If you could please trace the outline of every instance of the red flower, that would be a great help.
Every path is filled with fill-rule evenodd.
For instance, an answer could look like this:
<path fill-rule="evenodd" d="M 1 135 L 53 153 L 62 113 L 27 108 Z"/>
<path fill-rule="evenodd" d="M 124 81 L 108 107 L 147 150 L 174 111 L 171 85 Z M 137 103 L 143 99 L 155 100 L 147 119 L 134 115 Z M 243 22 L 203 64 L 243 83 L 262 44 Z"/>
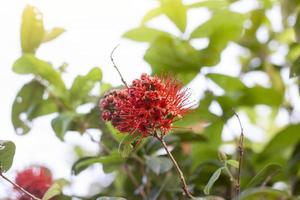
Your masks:
<path fill-rule="evenodd" d="M 103 120 L 107 121 L 111 121 L 112 125 L 120 131 L 130 133 L 139 132 L 144 137 L 151 135 L 157 130 L 160 130 L 164 135 L 168 133 L 172 126 L 172 122 L 177 118 L 181 118 L 183 114 L 185 114 L 188 109 L 187 105 L 188 95 L 185 90 L 182 89 L 182 84 L 170 77 L 163 79 L 156 76 L 151 77 L 146 74 L 142 74 L 140 79 L 135 79 L 128 88 L 110 91 L 100 102 L 100 108 L 103 110 L 102 115 Z"/>
<path fill-rule="evenodd" d="M 53 182 L 51 174 L 49 170 L 43 167 L 31 167 L 29 168 L 24 170 L 18 173 L 17 174 L 15 181 L 15 183 L 33 195 L 38 198 L 42 198 Z M 19 192 L 18 193 L 17 200 L 31 200 L 31 198 L 27 195 L 22 193 L 15 188 L 15 190 Z"/>

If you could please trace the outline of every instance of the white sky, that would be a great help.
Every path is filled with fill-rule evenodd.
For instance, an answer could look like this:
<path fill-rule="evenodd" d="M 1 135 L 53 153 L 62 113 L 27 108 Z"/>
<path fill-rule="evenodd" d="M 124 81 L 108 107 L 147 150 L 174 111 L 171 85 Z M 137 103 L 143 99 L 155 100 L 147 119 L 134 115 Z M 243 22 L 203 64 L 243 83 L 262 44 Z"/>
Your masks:
<path fill-rule="evenodd" d="M 143 15 L 150 9 L 156 6 L 157 1 L 153 0 L 10 0 L 0 2 L 0 25 L 1 29 L 0 46 L 0 92 L 1 96 L 0 111 L 0 140 L 13 140 L 17 146 L 17 151 L 12 170 L 8 175 L 13 178 L 15 170 L 21 169 L 32 164 L 43 164 L 49 167 L 53 171 L 55 178 L 65 177 L 70 179 L 70 166 L 76 159 L 73 152 L 73 145 L 80 145 L 92 154 L 97 152 L 98 146 L 91 142 L 87 136 L 82 137 L 77 133 L 69 133 L 66 138 L 66 143 L 61 142 L 55 137 L 50 125 L 51 116 L 43 117 L 34 121 L 32 130 L 27 136 L 17 136 L 14 132 L 10 117 L 12 104 L 17 92 L 31 77 L 14 74 L 11 69 L 13 62 L 21 55 L 19 35 L 21 14 L 26 4 L 34 5 L 43 13 L 45 26 L 49 29 L 55 26 L 59 26 L 64 28 L 68 31 L 54 41 L 42 45 L 37 53 L 38 57 L 51 62 L 57 67 L 64 62 L 68 63 L 67 73 L 64 77 L 68 86 L 77 74 L 86 74 L 93 66 L 101 66 L 104 73 L 104 80 L 116 85 L 121 83 L 117 74 L 111 66 L 109 55 L 113 47 L 121 43 L 115 55 L 116 62 L 128 82 L 137 77 L 143 72 L 150 72 L 150 68 L 143 60 L 146 44 L 135 43 L 127 40 L 121 40 L 121 34 L 130 29 L 138 26 Z M 74 186 L 78 195 L 85 195 L 89 184 L 97 180 L 100 188 L 110 181 L 111 176 L 107 176 L 102 173 L 101 166 L 95 166 L 94 168 L 81 174 L 81 179 L 75 182 Z M 239 70 L 239 65 L 235 55 L 240 54 L 240 49 L 234 45 L 230 45 L 222 55 L 222 62 L 216 71 L 237 76 Z M 197 24 L 209 18 L 209 13 L 204 9 L 203 12 L 193 11 L 189 13 L 189 17 L 195 20 L 189 22 L 188 30 L 192 30 Z M 176 28 L 165 19 L 161 18 L 150 25 L 168 30 L 175 34 L 179 34 Z M 205 84 L 201 78 L 190 86 L 195 90 L 194 96 L 200 96 Z M 4 197 L 7 184 L 0 180 L 0 198 Z M 244 8 L 246 10 L 254 6 L 250 1 L 243 1 L 247 4 L 235 6 L 240 9 Z M 260 140 L 264 137 L 260 131 L 255 129 L 258 136 L 253 137 Z M 244 128 L 254 129 L 249 123 Z M 264 83 L 264 78 L 255 81 Z M 282 117 L 282 121 L 286 122 L 286 117 Z M 218 112 L 217 105 L 213 109 Z M 84 179 L 85 184 L 79 184 Z M 93 131 L 97 134 L 97 130 Z"/>

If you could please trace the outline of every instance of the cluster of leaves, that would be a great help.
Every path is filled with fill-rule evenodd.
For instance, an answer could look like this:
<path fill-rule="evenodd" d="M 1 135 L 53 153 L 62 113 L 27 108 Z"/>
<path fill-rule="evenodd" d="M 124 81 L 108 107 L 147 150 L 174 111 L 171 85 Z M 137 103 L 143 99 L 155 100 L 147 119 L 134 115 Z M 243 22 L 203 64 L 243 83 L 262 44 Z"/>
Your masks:
<path fill-rule="evenodd" d="M 233 115 L 232 108 L 245 111 L 255 125 L 257 116 L 255 109 L 256 105 L 265 105 L 271 108 L 273 113 L 270 127 L 276 127 L 274 120 L 280 108 L 284 109 L 291 115 L 294 109 L 289 100 L 284 97 L 288 89 L 282 78 L 282 71 L 291 66 L 290 77 L 300 76 L 297 60 L 299 56 L 297 36 L 298 35 L 297 24 L 300 18 L 298 16 L 295 24 L 289 23 L 289 19 L 297 15 L 298 9 L 296 1 L 286 1 L 278 2 L 265 0 L 259 2 L 257 7 L 245 13 L 234 12 L 231 8 L 233 4 L 239 3 L 239 1 L 202 1 L 185 5 L 182 1 L 160 0 L 160 6 L 149 11 L 144 17 L 140 26 L 125 33 L 124 37 L 135 41 L 149 43 L 149 47 L 146 52 L 144 58 L 152 67 L 154 73 L 162 74 L 171 71 L 179 77 L 183 82 L 188 83 L 200 74 L 223 89 L 224 94 L 219 95 L 208 89 L 201 100 L 198 107 L 188 118 L 180 122 L 180 126 L 195 125 L 201 120 L 212 122 L 201 134 L 206 140 L 190 143 L 190 149 L 192 168 L 190 173 L 192 178 L 191 183 L 195 184 L 194 190 L 208 192 L 215 180 L 217 185 L 213 189 L 215 193 L 227 198 L 231 196 L 232 184 L 226 183 L 226 176 L 232 179 L 227 172 L 226 165 L 221 165 L 217 158 L 217 153 L 222 144 L 221 135 L 223 126 Z M 270 128 L 266 130 L 275 135 L 266 145 L 262 146 L 260 153 L 254 148 L 253 142 L 247 141 L 245 159 L 246 164 L 243 169 L 242 180 L 242 187 L 245 191 L 241 197 L 249 199 L 258 198 L 256 195 L 271 196 L 267 199 L 275 199 L 279 197 L 288 198 L 286 192 L 276 191 L 271 188 L 272 184 L 279 180 L 284 181 L 287 185 L 291 194 L 298 195 L 297 191 L 299 178 L 294 176 L 299 173 L 296 168 L 300 161 L 296 158 L 299 140 L 298 131 L 300 124 L 292 124 L 279 131 Z M 220 62 L 221 54 L 229 43 L 234 44 L 248 52 L 240 57 L 241 71 L 239 77 L 234 77 L 223 74 L 209 73 L 203 73 L 202 68 L 214 67 Z M 188 11 L 201 8 L 209 9 L 211 15 L 210 19 L 200 25 L 190 32 L 186 31 Z M 165 15 L 178 29 L 181 33 L 177 36 L 151 27 L 151 20 L 161 15 Z M 259 72 L 266 75 L 271 87 L 264 87 L 260 85 L 249 87 L 242 82 L 240 78 L 254 72 Z M 283 17 L 281 22 L 283 27 L 280 31 L 274 30 L 270 20 L 267 16 L 267 12 L 274 7 L 280 7 Z M 279 51 L 279 47 L 289 45 L 289 51 L 282 65 L 272 61 L 271 56 Z M 212 102 L 218 103 L 222 110 L 222 116 L 217 116 L 208 109 Z M 204 37 L 209 40 L 207 47 L 199 49 L 193 46 L 193 42 Z M 258 36 L 260 29 L 266 29 L 268 37 L 266 41 L 261 41 Z M 205 184 L 214 170 L 215 171 L 205 187 Z M 281 170 L 280 176 L 273 178 Z M 254 188 L 263 184 L 264 188 Z M 286 149 L 278 154 L 279 149 Z M 180 162 L 189 162 L 186 159 Z"/>
<path fill-rule="evenodd" d="M 234 183 L 238 165 L 236 152 L 226 155 L 218 153 L 224 143 L 221 137 L 224 126 L 234 115 L 233 109 L 245 112 L 253 124 L 258 124 L 256 106 L 262 104 L 273 110 L 266 131 L 272 136 L 266 144 L 258 144 L 246 139 L 244 160 L 241 183 L 242 192 L 240 199 L 248 200 L 255 199 L 296 199 L 299 194 L 300 180 L 299 176 L 300 124 L 291 124 L 279 130 L 274 122 L 279 110 L 285 110 L 291 117 L 295 109 L 286 95 L 289 89 L 281 77 L 286 68 L 290 69 L 291 77 L 300 76 L 299 63 L 299 15 L 294 25 L 290 19 L 298 15 L 298 1 L 282 1 L 260 0 L 257 7 L 245 13 L 232 11 L 232 5 L 240 2 L 233 0 L 205 0 L 190 4 L 185 4 L 180 0 L 160 0 L 158 7 L 149 11 L 142 20 L 140 26 L 124 33 L 125 38 L 150 44 L 143 58 L 151 65 L 153 74 L 173 73 L 186 84 L 190 83 L 196 76 L 201 75 L 224 91 L 221 95 L 207 88 L 197 107 L 182 120 L 177 122 L 173 126 L 187 127 L 189 129 L 177 129 L 166 137 L 166 142 L 173 148 L 172 153 L 182 168 L 192 193 L 202 199 L 230 199 L 233 195 Z M 92 68 L 85 76 L 80 75 L 75 78 L 71 87 L 67 88 L 62 77 L 65 66 L 55 67 L 48 62 L 36 57 L 35 53 L 40 45 L 55 38 L 65 31 L 60 28 L 55 28 L 50 31 L 44 29 L 41 15 L 35 8 L 28 6 L 24 11 L 21 32 L 22 55 L 14 64 L 13 69 L 15 73 L 31 75 L 32 80 L 24 85 L 17 95 L 12 108 L 12 121 L 17 134 L 29 133 L 33 119 L 54 113 L 56 117 L 51 122 L 54 132 L 62 141 L 67 131 L 77 131 L 83 134 L 88 134 L 89 129 L 98 128 L 102 131 L 101 140 L 97 141 L 103 150 L 97 156 L 89 157 L 83 155 L 74 163 L 72 170 L 75 176 L 95 163 L 102 163 L 105 172 L 115 171 L 116 177 L 112 185 L 90 199 L 111 195 L 125 197 L 131 200 L 144 198 L 149 200 L 162 199 L 182 199 L 182 192 L 175 173 L 172 170 L 172 163 L 160 153 L 161 147 L 158 141 L 152 138 L 146 138 L 141 144 L 136 145 L 136 136 L 124 136 L 99 119 L 98 100 L 111 85 L 102 82 L 102 74 L 99 67 Z M 241 70 L 240 77 L 236 77 L 214 73 L 204 73 L 203 68 L 209 69 L 214 67 L 221 61 L 221 55 L 229 44 L 234 44 L 248 52 L 240 57 Z M 188 14 L 191 10 L 201 12 L 204 8 L 212 14 L 210 18 L 190 32 L 187 31 Z M 150 27 L 151 22 L 160 16 L 165 16 L 180 32 L 179 36 Z M 249 86 L 240 79 L 254 72 L 258 72 L 267 76 L 270 87 L 259 85 Z M 266 13 L 275 6 L 281 8 L 283 30 L 275 31 Z M 279 65 L 270 59 L 282 46 L 288 46 L 289 51 L 283 63 Z M 1 166 L 6 171 L 12 163 L 13 150 L 0 155 Z M 204 38 L 209 40 L 207 47 L 199 49 L 193 46 L 194 41 Z M 85 113 L 78 113 L 78 107 L 90 103 L 94 107 Z M 216 115 L 209 109 L 212 104 L 218 104 L 222 111 L 222 115 Z M 261 41 L 258 36 L 260 29 L 266 29 L 268 36 L 267 41 Z M 285 184 L 285 190 L 274 189 L 274 184 L 279 181 Z M 235 145 L 237 141 L 233 140 L 225 143 Z M 100 91 L 92 92 L 100 84 Z M 210 194 L 218 195 L 218 197 L 207 196 Z M 2 143 L 11 147 L 11 143 Z"/>

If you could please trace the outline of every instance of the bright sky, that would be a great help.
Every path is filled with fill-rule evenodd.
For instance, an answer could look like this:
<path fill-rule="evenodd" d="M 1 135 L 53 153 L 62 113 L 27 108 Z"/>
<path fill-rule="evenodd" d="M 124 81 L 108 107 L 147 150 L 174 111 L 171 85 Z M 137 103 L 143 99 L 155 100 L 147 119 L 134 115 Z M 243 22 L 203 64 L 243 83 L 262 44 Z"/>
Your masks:
<path fill-rule="evenodd" d="M 21 55 L 19 35 L 21 14 L 27 3 L 36 7 L 44 14 L 44 23 L 47 29 L 58 25 L 68 31 L 55 40 L 41 46 L 38 51 L 37 56 L 58 66 L 64 62 L 68 63 L 67 73 L 64 77 L 69 85 L 77 74 L 86 74 L 92 66 L 100 66 L 104 73 L 104 80 L 116 85 L 121 83 L 117 74 L 111 66 L 109 55 L 112 49 L 119 43 L 121 44 L 115 55 L 116 62 L 128 82 L 137 77 L 143 72 L 150 73 L 150 68 L 143 60 L 146 44 L 135 43 L 127 40 L 121 40 L 122 33 L 139 25 L 142 16 L 150 9 L 156 6 L 157 1 L 153 0 L 63 0 L 12 0 L 0 3 L 0 24 L 1 30 L 0 45 L 0 91 L 1 95 L 0 114 L 1 129 L 0 140 L 13 140 L 17 146 L 17 151 L 12 170 L 7 174 L 13 179 L 14 172 L 32 164 L 42 164 L 47 166 L 53 171 L 55 178 L 70 178 L 70 166 L 76 159 L 73 152 L 73 146 L 77 144 L 93 154 L 97 152 L 98 146 L 90 141 L 87 136 L 81 136 L 77 133 L 68 133 L 66 139 L 66 143 L 59 141 L 54 135 L 49 123 L 53 116 L 43 117 L 34 121 L 32 130 L 27 136 L 17 136 L 14 132 L 10 117 L 12 104 L 17 92 L 31 77 L 14 74 L 11 69 L 13 62 Z M 100 164 L 86 172 L 81 173 L 74 185 L 77 195 L 86 195 L 90 183 L 97 182 L 94 188 L 103 187 L 110 182 L 111 176 L 103 175 Z M 228 74 L 237 75 L 239 71 L 238 63 L 235 56 L 241 51 L 234 45 L 230 45 L 222 56 L 222 62 L 217 71 Z M 196 20 L 189 22 L 188 30 L 190 30 L 201 21 L 208 19 L 210 14 L 204 9 L 199 16 L 199 11 L 189 13 L 189 17 Z M 175 27 L 168 22 L 164 17 L 151 25 L 169 30 L 174 33 L 178 33 Z M 196 90 L 194 96 L 200 96 L 205 84 L 201 78 L 190 86 Z M 7 184 L 0 180 L 0 198 L 4 198 Z M 263 138 L 261 130 L 255 129 L 254 139 L 260 140 Z M 249 0 L 245 5 L 237 8 L 246 10 L 254 6 Z M 263 76 L 257 81 L 266 84 Z M 213 106 L 213 110 L 218 113 L 218 106 Z M 99 130 L 94 130 L 95 135 L 99 134 Z M 282 120 L 285 124 L 286 120 L 283 114 Z M 253 84 L 253 76 L 249 83 Z M 245 125 L 251 129 L 251 125 Z M 84 184 L 79 184 L 84 180 Z"/>

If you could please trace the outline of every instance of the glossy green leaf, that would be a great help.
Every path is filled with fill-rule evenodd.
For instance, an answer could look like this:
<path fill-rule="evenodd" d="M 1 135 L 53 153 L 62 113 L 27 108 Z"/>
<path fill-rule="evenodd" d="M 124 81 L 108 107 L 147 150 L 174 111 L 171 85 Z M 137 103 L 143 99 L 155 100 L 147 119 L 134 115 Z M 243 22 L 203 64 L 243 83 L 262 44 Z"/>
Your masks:
<path fill-rule="evenodd" d="M 238 168 L 239 166 L 239 162 L 235 160 L 226 160 L 226 163 L 234 167 L 234 168 Z"/>
<path fill-rule="evenodd" d="M 252 189 L 248 189 L 242 192 L 240 196 L 240 200 L 255 200 L 260 199 L 275 200 L 279 200 L 277 199 L 284 200 L 290 200 L 290 198 L 287 192 L 270 188 L 250 188 Z"/>
<path fill-rule="evenodd" d="M 68 181 L 64 179 L 60 179 L 56 181 L 52 184 L 52 185 L 47 191 L 44 195 L 42 199 L 43 200 L 50 200 L 52 198 L 57 196 L 58 195 L 62 194 L 63 187 L 68 184 Z"/>
<path fill-rule="evenodd" d="M 70 129 L 72 121 L 75 116 L 75 114 L 71 112 L 64 112 L 66 113 L 62 113 L 51 121 L 51 123 L 52 127 L 55 132 L 57 137 L 61 140 L 63 141 L 64 139 L 64 137 L 67 131 Z"/>
<path fill-rule="evenodd" d="M 170 159 L 168 158 L 163 157 L 149 156 L 151 157 L 146 157 L 146 163 L 149 168 L 158 175 L 164 173 L 168 171 L 172 168 L 173 165 Z"/>
<path fill-rule="evenodd" d="M 25 53 L 35 53 L 36 50 L 40 45 L 44 37 L 44 29 L 42 15 L 36 8 L 29 5 L 27 6 L 26 6 L 23 12 L 22 18 L 21 31 L 21 40 L 22 52 Z"/>
<path fill-rule="evenodd" d="M 54 28 L 50 31 L 45 32 L 43 39 L 43 42 L 47 42 L 52 40 L 58 37 L 63 33 L 65 32 L 65 29 L 57 27 Z"/>
<path fill-rule="evenodd" d="M 102 78 L 102 72 L 100 68 L 96 67 L 92 69 L 91 69 L 89 73 L 87 75 L 83 76 L 80 75 L 76 77 L 70 89 L 70 99 L 73 103 L 74 107 L 75 107 L 83 103 L 84 101 L 88 96 L 91 91 L 95 86 L 98 82 L 99 84 Z"/>
<path fill-rule="evenodd" d="M 204 194 L 209 195 L 210 193 L 210 191 L 215 182 L 218 180 L 221 174 L 222 170 L 222 168 L 220 168 L 216 170 L 211 177 L 208 182 L 204 189 Z"/>
<path fill-rule="evenodd" d="M 106 165 L 110 166 L 110 167 L 122 164 L 124 161 L 120 154 L 116 151 L 114 151 L 109 155 L 105 156 L 93 157 L 87 157 L 81 158 L 73 164 L 72 168 L 72 172 L 76 175 L 78 174 L 90 166 L 97 163 L 101 163 L 105 166 Z"/>
<path fill-rule="evenodd" d="M 123 35 L 123 37 L 133 40 L 141 42 L 150 42 L 154 40 L 156 38 L 161 35 L 165 35 L 168 36 L 169 34 L 163 31 L 158 30 L 158 29 L 151 28 L 144 26 L 143 26 L 133 29 L 130 30 Z"/>
<path fill-rule="evenodd" d="M 125 198 L 119 197 L 100 197 L 95 200 L 127 200 Z"/>
<path fill-rule="evenodd" d="M 55 111 L 55 107 L 52 107 L 46 108 L 44 102 L 43 97 L 45 89 L 43 85 L 36 81 L 32 81 L 24 85 L 18 93 L 14 101 L 12 108 L 12 112 L 11 117 L 14 128 L 17 134 L 21 134 L 19 135 L 26 134 L 30 129 L 30 121 L 34 118 L 42 115 L 51 113 Z"/>
<path fill-rule="evenodd" d="M 25 54 L 21 57 L 14 63 L 13 68 L 14 72 L 18 73 L 19 74 L 32 74 L 41 78 L 48 82 L 52 87 L 50 87 L 56 95 L 61 96 L 65 96 L 66 94 L 66 88 L 64 83 L 59 72 L 56 71 L 50 63 L 44 61 L 37 58 L 32 54 Z"/>
<path fill-rule="evenodd" d="M 16 147 L 14 143 L 10 141 L 0 140 L 0 172 L 4 172 L 3 173 L 9 170 L 11 167 L 12 166 L 15 153 L 15 151 Z"/>
<path fill-rule="evenodd" d="M 280 172 L 282 171 L 282 167 L 280 165 L 276 164 L 268 164 L 255 175 L 248 184 L 247 187 L 253 187 L 258 186 L 262 184 L 264 184 L 265 181 L 269 181 L 272 177 L 276 175 Z"/>
<path fill-rule="evenodd" d="M 183 4 L 181 0 L 160 0 L 161 4 L 161 9 L 164 14 L 174 23 L 181 32 L 184 32 L 186 28 L 187 18 L 187 9 L 185 5 Z"/>

